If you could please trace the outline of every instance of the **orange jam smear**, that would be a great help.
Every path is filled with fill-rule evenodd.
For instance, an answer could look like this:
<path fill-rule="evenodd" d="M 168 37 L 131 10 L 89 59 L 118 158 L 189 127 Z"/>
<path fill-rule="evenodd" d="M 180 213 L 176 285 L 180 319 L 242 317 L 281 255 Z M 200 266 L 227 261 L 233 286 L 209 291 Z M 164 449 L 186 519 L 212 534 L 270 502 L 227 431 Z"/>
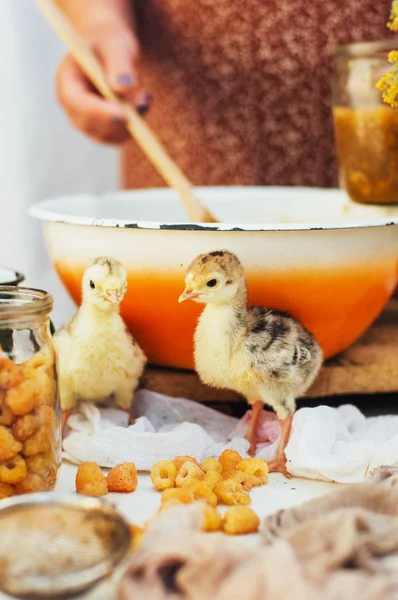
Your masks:
<path fill-rule="evenodd" d="M 379 314 L 396 288 L 398 278 L 396 257 L 381 262 L 320 269 L 299 269 L 261 273 L 246 271 L 248 283 L 250 304 L 260 304 L 290 312 L 315 334 L 323 349 L 326 357 L 334 355 L 346 348 L 364 332 Z M 121 306 L 121 313 L 128 327 L 144 350 L 152 364 L 188 369 L 193 369 L 193 337 L 197 319 L 203 309 L 201 305 L 190 302 L 178 303 L 178 299 L 185 286 L 181 273 L 165 273 L 153 271 L 130 272 L 128 276 L 128 290 Z M 73 266 L 59 263 L 55 266 L 61 278 L 75 302 L 79 304 L 81 295 L 81 282 L 84 266 Z"/>
<path fill-rule="evenodd" d="M 336 141 L 339 164 L 341 184 L 352 200 L 361 203 L 384 204 L 391 204 L 398 203 L 398 111 L 385 106 L 380 106 L 373 109 L 358 109 L 342 107 L 333 108 Z"/>

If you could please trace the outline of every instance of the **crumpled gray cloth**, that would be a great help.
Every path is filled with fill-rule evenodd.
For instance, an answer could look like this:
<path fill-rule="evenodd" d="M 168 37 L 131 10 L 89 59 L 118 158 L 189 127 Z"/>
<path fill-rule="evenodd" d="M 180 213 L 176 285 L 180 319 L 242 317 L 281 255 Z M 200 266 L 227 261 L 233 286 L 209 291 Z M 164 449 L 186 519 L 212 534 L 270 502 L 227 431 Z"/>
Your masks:
<path fill-rule="evenodd" d="M 398 468 L 383 468 L 377 471 L 371 483 L 348 486 L 295 508 L 281 511 L 266 519 L 257 546 L 237 544 L 236 539 L 217 534 L 206 534 L 199 531 L 203 508 L 199 505 L 169 508 L 153 521 L 143 539 L 142 545 L 132 558 L 120 583 L 119 600 L 233 600 L 309 600 L 398 600 Z"/>

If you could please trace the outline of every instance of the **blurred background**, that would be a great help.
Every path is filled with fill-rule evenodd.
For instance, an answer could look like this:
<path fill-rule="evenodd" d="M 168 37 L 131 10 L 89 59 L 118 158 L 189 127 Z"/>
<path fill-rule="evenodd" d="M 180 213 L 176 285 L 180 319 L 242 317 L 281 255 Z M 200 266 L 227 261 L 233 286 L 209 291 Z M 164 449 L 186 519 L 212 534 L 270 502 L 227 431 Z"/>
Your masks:
<path fill-rule="evenodd" d="M 26 275 L 26 285 L 42 288 L 56 295 L 57 300 L 53 317 L 56 327 L 73 312 L 72 302 L 52 269 L 39 221 L 28 216 L 28 206 L 46 197 L 119 189 L 119 152 L 105 145 L 92 142 L 69 123 L 55 96 L 55 72 L 65 50 L 40 13 L 33 0 L 0 0 L 2 94 L 0 98 L 0 134 L 2 138 L 0 168 L 0 266 L 16 269 Z M 331 59 L 322 35 L 312 57 L 318 59 L 317 77 L 301 88 L 319 108 L 316 119 L 308 108 L 308 97 L 303 95 L 293 121 L 276 114 L 276 108 L 281 104 L 279 95 L 269 94 L 269 105 L 256 95 L 258 83 L 253 79 L 254 92 L 250 88 L 240 104 L 249 111 L 234 114 L 234 103 L 227 103 L 232 112 L 225 121 L 215 115 L 207 108 L 205 96 L 191 106 L 184 94 L 191 99 L 189 88 L 174 86 L 168 98 L 161 87 L 156 93 L 169 100 L 151 109 L 148 121 L 155 131 L 160 133 L 192 181 L 205 185 L 236 184 L 308 185 L 326 187 L 338 184 L 331 108 L 329 98 L 332 80 Z M 334 100 L 341 182 L 359 202 L 368 202 L 363 192 L 381 185 L 396 186 L 397 136 L 396 112 L 384 107 L 380 112 L 381 95 L 370 80 L 374 76 L 373 59 L 366 62 L 365 73 L 352 69 L 351 55 L 342 56 L 335 84 Z M 330 39 L 335 41 L 371 39 L 390 35 L 385 25 L 389 10 L 390 1 L 370 4 L 370 12 L 353 0 L 351 20 L 349 30 L 335 32 L 335 20 L 330 18 Z M 123 183 L 128 188 L 162 185 L 162 181 L 136 144 L 130 142 L 123 152 Z M 306 76 L 305 63 L 297 62 L 296 38 L 287 31 L 286 38 L 274 43 L 286 53 L 288 67 Z M 385 120 L 362 118 L 355 104 L 361 105 L 363 93 L 371 98 L 378 114 L 386 115 Z M 297 87 L 295 79 L 281 78 L 287 87 L 283 92 L 286 114 L 290 114 L 290 101 L 296 101 Z M 260 77 L 275 68 L 279 71 L 280 54 L 272 52 Z M 225 150 L 219 140 L 233 145 L 238 151 L 228 153 L 229 160 L 216 160 Z M 143 32 L 143 48 L 152 48 L 159 37 L 157 29 L 147 41 Z M 229 80 L 221 78 L 220 97 L 230 98 Z M 186 142 L 203 131 L 194 152 L 188 152 Z M 167 77 L 158 76 L 154 82 L 149 77 L 148 90 L 164 84 Z M 302 2 L 303 18 L 311 16 L 311 3 Z M 184 110 L 176 110 L 172 94 L 183 94 L 179 101 Z M 256 112 L 251 110 L 251 93 L 258 104 Z M 245 136 L 245 126 L 252 137 L 251 150 Z M 283 162 L 287 148 L 291 149 L 290 162 Z M 245 140 L 247 155 L 242 157 L 242 135 Z M 240 123 L 242 127 L 235 133 L 230 123 Z M 286 0 L 279 5 L 291 10 L 293 6 Z M 387 177 L 383 175 L 387 164 L 393 165 Z M 385 69 L 389 67 L 385 56 L 380 59 Z M 291 168 L 292 164 L 304 164 L 305 168 Z M 210 135 L 206 137 L 207 128 L 202 125 L 208 121 Z M 277 28 L 277 17 L 268 26 Z M 293 127 L 296 144 L 290 143 Z M 199 79 L 210 75 L 199 71 Z M 194 131 L 190 129 L 191 121 L 196 123 Z M 161 46 L 155 50 L 163 57 Z M 161 67 L 168 71 L 168 61 Z M 304 36 L 300 44 L 309 43 Z M 348 178 L 353 171 L 354 183 Z M 178 134 L 170 136 L 167 129 Z M 251 120 L 252 111 L 258 115 Z M 373 138 L 371 147 L 366 141 Z M 224 173 L 227 162 L 230 170 Z M 312 152 L 315 145 L 320 152 Z M 309 113 L 311 126 L 307 127 Z M 151 4 L 138 4 L 144 8 Z M 259 138 L 264 140 L 259 148 Z"/>
<path fill-rule="evenodd" d="M 27 215 L 28 205 L 49 196 L 91 191 L 95 192 L 118 188 L 119 170 L 116 150 L 91 142 L 69 125 L 65 115 L 57 104 L 54 87 L 54 74 L 59 61 L 65 50 L 48 26 L 31 0 L 0 0 L 0 68 L 2 75 L 2 93 L 0 97 L 0 130 L 2 138 L 0 161 L 0 264 L 18 270 L 27 276 L 26 284 L 56 293 L 57 300 L 53 315 L 56 326 L 62 323 L 73 311 L 73 305 L 53 270 L 45 246 L 40 223 Z"/>

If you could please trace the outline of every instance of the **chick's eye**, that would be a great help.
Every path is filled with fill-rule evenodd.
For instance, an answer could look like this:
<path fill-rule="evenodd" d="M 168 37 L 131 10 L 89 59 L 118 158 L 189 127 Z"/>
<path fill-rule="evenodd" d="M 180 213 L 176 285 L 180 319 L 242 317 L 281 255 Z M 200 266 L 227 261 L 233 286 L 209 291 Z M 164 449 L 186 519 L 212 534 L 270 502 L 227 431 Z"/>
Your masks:
<path fill-rule="evenodd" d="M 207 287 L 212 288 L 214 288 L 217 284 L 217 279 L 211 279 L 206 283 Z"/>
<path fill-rule="evenodd" d="M 95 289 L 95 285 L 93 281 L 91 279 L 90 282 L 90 287 L 91 289 Z"/>

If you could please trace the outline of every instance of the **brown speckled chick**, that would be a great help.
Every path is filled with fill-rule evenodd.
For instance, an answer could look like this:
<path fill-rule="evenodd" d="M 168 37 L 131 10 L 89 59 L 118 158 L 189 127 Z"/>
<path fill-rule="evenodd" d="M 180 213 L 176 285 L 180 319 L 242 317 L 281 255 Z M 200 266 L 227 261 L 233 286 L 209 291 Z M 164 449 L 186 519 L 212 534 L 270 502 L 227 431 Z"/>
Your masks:
<path fill-rule="evenodd" d="M 269 466 L 270 471 L 279 471 L 287 475 L 284 451 L 289 438 L 292 419 L 295 409 L 295 398 L 303 394 L 313 382 L 322 364 L 322 351 L 314 336 L 301 325 L 299 321 L 289 314 L 259 306 L 247 307 L 247 288 L 243 268 L 237 257 L 229 251 L 216 251 L 198 256 L 188 268 L 185 281 L 186 287 L 179 301 L 189 299 L 206 305 L 198 323 L 195 335 L 195 363 L 199 376 L 205 384 L 218 388 L 231 389 L 243 395 L 252 406 L 253 416 L 247 437 L 250 442 L 250 452 L 254 452 L 258 441 L 256 436 L 257 426 L 264 404 L 271 406 L 276 412 L 282 427 L 281 441 L 276 458 Z"/>

